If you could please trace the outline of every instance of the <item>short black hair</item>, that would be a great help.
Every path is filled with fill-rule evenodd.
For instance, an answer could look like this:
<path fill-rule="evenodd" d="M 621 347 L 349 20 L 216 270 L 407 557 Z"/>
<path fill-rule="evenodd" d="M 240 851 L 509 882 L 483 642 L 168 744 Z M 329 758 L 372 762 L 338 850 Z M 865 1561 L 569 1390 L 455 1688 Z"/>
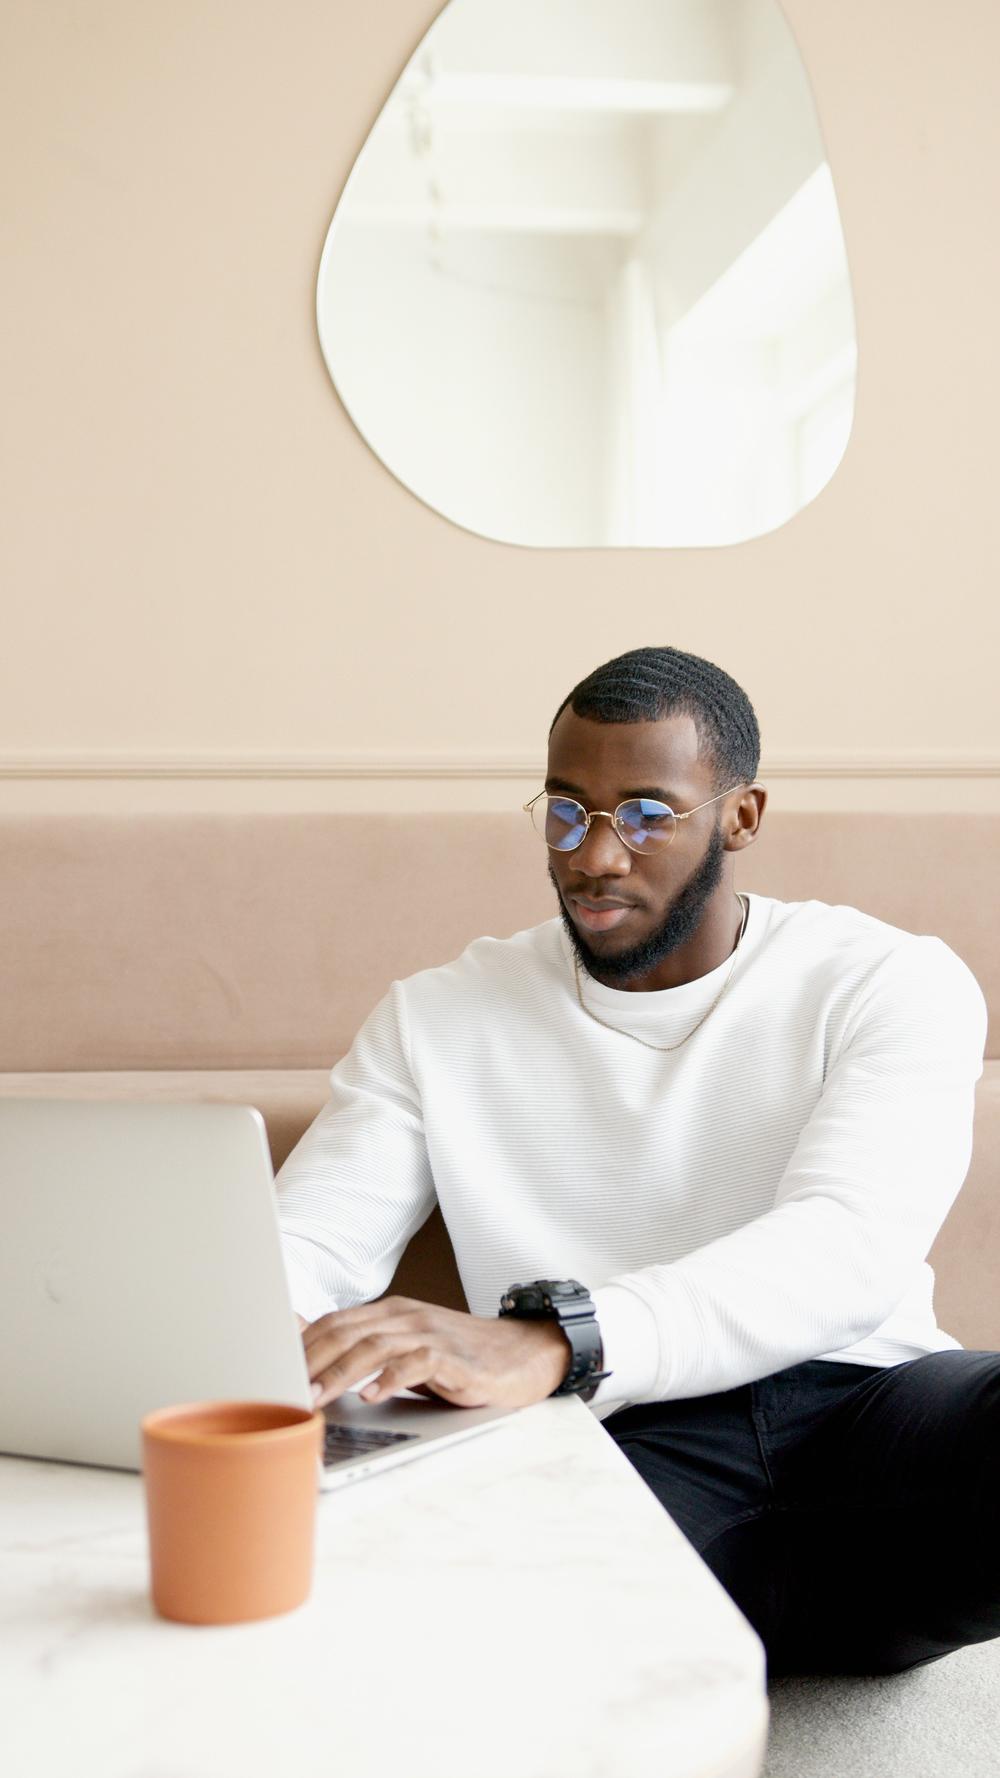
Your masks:
<path fill-rule="evenodd" d="M 598 722 L 623 723 L 655 720 L 681 713 L 690 714 L 696 726 L 700 754 L 710 761 L 718 790 L 754 781 L 759 767 L 760 735 L 756 714 L 745 692 L 725 671 L 702 657 L 665 646 L 636 648 L 597 667 L 573 688 L 556 712 L 549 733 L 567 705 L 578 715 Z"/>

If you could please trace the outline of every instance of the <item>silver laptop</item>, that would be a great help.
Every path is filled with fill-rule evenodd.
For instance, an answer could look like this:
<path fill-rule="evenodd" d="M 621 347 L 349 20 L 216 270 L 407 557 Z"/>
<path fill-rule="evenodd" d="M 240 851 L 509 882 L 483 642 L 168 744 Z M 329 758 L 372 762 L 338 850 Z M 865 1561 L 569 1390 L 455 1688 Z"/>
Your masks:
<path fill-rule="evenodd" d="M 312 1406 L 307 1368 L 282 1262 L 271 1162 L 263 1118 L 246 1106 L 0 1099 L 0 1453 L 135 1470 L 141 1467 L 140 1419 L 148 1412 L 175 1403 L 226 1399 L 265 1400 Z M 486 1430 L 516 1409 L 456 1407 L 407 1392 L 373 1405 L 358 1399 L 366 1378 L 329 1405 L 321 1487 L 338 1487 Z"/>

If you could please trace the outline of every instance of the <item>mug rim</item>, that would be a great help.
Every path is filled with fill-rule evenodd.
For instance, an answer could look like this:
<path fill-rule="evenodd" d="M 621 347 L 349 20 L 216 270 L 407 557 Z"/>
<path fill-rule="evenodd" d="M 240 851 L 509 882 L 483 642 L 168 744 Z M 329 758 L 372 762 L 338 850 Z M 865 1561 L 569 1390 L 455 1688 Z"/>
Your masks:
<path fill-rule="evenodd" d="M 268 1444 L 287 1442 L 301 1436 L 305 1428 L 325 1424 L 323 1412 L 284 1402 L 230 1398 L 214 1401 L 201 1401 L 173 1404 L 154 1410 L 142 1417 L 139 1428 L 145 1438 L 176 1444 L 230 1447 L 241 1443 Z M 296 1417 L 283 1424 L 226 1431 L 204 1429 L 197 1422 L 223 1412 L 238 1409 L 243 1411 L 264 1410 L 271 1414 L 279 1411 Z"/>

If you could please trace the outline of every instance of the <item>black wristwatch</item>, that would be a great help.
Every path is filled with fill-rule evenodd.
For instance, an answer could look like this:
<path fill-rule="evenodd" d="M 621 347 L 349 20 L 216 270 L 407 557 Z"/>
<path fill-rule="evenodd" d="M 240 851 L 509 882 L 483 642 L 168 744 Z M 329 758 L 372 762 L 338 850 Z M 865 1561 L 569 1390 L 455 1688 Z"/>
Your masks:
<path fill-rule="evenodd" d="M 556 1395 L 578 1394 L 586 1402 L 593 1397 L 600 1382 L 614 1373 L 600 1368 L 603 1363 L 603 1346 L 594 1304 L 586 1288 L 576 1279 L 562 1281 L 542 1280 L 511 1285 L 500 1300 L 499 1315 L 533 1319 L 556 1319 L 572 1346 L 572 1359 L 566 1378 L 551 1394 Z"/>

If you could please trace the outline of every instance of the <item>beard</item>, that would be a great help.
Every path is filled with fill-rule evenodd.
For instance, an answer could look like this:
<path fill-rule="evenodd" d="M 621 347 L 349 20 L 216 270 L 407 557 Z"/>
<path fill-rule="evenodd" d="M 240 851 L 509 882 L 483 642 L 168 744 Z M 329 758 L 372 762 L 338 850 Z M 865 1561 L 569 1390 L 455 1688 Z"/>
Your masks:
<path fill-rule="evenodd" d="M 725 847 L 721 831 L 721 823 L 717 821 L 702 862 L 667 911 L 660 925 L 644 939 L 631 947 L 614 955 L 597 952 L 582 938 L 566 910 L 551 863 L 548 874 L 555 888 L 562 921 L 579 963 L 596 979 L 610 985 L 650 973 L 668 956 L 692 937 L 700 925 L 707 903 L 723 878 Z"/>

